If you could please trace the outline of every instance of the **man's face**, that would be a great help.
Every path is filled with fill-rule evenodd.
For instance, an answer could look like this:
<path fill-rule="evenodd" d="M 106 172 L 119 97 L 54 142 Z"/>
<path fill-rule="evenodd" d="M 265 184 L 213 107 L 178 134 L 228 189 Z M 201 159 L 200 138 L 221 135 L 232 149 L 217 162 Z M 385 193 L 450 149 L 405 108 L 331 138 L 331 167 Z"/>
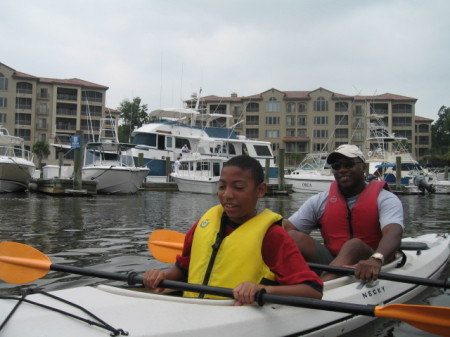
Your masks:
<path fill-rule="evenodd" d="M 359 187 L 364 183 L 364 176 L 366 169 L 366 165 L 362 162 L 360 158 L 350 158 L 343 156 L 339 156 L 335 162 L 331 164 L 331 165 L 335 179 L 342 190 L 348 190 L 350 191 Z"/>

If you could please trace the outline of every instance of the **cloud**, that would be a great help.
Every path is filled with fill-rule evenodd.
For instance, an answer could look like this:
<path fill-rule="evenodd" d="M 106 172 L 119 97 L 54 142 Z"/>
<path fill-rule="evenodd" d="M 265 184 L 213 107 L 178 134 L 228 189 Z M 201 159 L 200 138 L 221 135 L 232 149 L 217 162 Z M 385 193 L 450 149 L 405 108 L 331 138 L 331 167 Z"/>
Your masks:
<path fill-rule="evenodd" d="M 326 0 L 306 1 L 283 0 L 273 1 L 249 0 L 245 1 L 231 0 L 222 2 L 202 0 L 132 0 L 128 1 L 110 0 L 68 0 L 64 1 L 48 0 L 20 0 L 0 2 L 0 28 L 7 33 L 2 36 L 2 62 L 17 70 L 43 77 L 68 78 L 76 77 L 108 86 L 107 104 L 116 108 L 123 99 L 138 96 L 152 109 L 167 106 L 178 106 L 201 86 L 204 95 L 213 94 L 227 97 L 232 91 L 242 95 L 256 94 L 274 87 L 281 90 L 312 90 L 321 87 L 347 95 L 363 94 L 368 95 L 389 92 L 417 98 L 416 114 L 436 119 L 439 106 L 450 105 L 450 72 L 447 61 L 450 49 L 448 13 L 450 9 L 450 3 L 444 0 L 418 1 L 394 0 L 364 1 L 353 0 L 339 1 Z"/>

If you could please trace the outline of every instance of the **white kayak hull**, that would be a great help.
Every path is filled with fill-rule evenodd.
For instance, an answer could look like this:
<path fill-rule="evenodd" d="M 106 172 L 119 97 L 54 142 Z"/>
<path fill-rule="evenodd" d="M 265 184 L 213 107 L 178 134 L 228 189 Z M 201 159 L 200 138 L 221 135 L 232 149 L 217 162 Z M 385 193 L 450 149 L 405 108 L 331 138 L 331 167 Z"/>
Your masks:
<path fill-rule="evenodd" d="M 371 321 L 374 317 L 272 304 L 267 304 L 262 307 L 254 306 L 233 306 L 233 300 L 212 300 L 192 299 L 147 293 L 102 285 L 97 287 L 82 287 L 56 291 L 51 293 L 85 308 L 115 328 L 127 331 L 130 336 L 255 336 L 284 336 L 288 335 L 309 336 L 337 336 L 352 331 Z M 110 333 L 103 329 L 55 312 L 27 303 L 22 303 L 0 332 L 0 336 L 106 336 Z M 326 282 L 323 300 L 362 304 L 384 305 L 392 303 L 402 303 L 413 298 L 427 287 L 417 285 L 383 280 L 367 284 L 358 281 L 349 276 Z M 382 271 L 394 274 L 436 279 L 447 264 L 450 252 L 450 237 L 429 234 L 414 238 L 408 238 L 403 241 L 426 242 L 430 248 L 418 254 L 414 251 L 405 251 L 407 259 L 403 267 L 397 268 L 393 262 Z M 89 316 L 79 310 L 41 294 L 27 295 L 27 299 L 61 309 L 92 320 Z M 9 315 L 17 301 L 1 299 L 0 304 L 0 321 Z"/>

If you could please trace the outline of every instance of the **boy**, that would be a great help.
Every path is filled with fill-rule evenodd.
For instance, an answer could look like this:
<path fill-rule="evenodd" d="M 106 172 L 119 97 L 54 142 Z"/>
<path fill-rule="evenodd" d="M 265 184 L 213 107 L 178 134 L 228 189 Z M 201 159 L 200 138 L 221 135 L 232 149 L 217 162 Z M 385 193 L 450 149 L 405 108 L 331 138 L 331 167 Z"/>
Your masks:
<path fill-rule="evenodd" d="M 225 162 L 219 181 L 218 194 L 220 204 L 208 210 L 196 224 L 186 234 L 182 255 L 178 255 L 176 264 L 166 271 L 156 270 L 148 270 L 144 276 L 144 285 L 148 288 L 155 288 L 159 292 L 163 290 L 157 287 L 161 280 L 186 280 L 190 283 L 229 288 L 233 288 L 233 294 L 237 305 L 254 303 L 255 294 L 264 287 L 267 293 L 317 298 L 321 298 L 323 283 L 315 273 L 310 270 L 295 244 L 281 225 L 282 216 L 266 209 L 258 215 L 256 209 L 257 201 L 265 195 L 267 186 L 264 182 L 264 174 L 261 166 L 257 160 L 248 156 L 236 156 Z M 185 292 L 184 296 L 195 297 L 215 297 L 204 294 Z"/>

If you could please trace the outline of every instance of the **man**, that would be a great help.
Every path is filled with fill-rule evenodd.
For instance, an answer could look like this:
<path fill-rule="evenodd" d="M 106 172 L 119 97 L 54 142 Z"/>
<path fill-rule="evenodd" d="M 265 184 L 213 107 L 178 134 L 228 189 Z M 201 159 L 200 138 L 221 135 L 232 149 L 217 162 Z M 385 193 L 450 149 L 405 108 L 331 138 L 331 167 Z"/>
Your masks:
<path fill-rule="evenodd" d="M 403 231 L 403 210 L 401 202 L 389 189 L 385 182 L 376 180 L 367 183 L 365 179 L 366 166 L 364 156 L 360 149 L 354 145 L 345 144 L 340 146 L 328 156 L 327 163 L 331 165 L 335 180 L 331 185 L 329 191 L 322 192 L 308 199 L 285 223 L 286 228 L 307 261 L 336 266 L 354 266 L 356 277 L 363 280 L 376 280 L 384 261 L 391 261 L 400 245 Z M 314 229 L 320 229 L 324 241 L 324 245 L 319 244 L 308 234 Z M 329 280 L 340 276 L 336 274 L 325 272 L 320 275 L 323 281 Z"/>

